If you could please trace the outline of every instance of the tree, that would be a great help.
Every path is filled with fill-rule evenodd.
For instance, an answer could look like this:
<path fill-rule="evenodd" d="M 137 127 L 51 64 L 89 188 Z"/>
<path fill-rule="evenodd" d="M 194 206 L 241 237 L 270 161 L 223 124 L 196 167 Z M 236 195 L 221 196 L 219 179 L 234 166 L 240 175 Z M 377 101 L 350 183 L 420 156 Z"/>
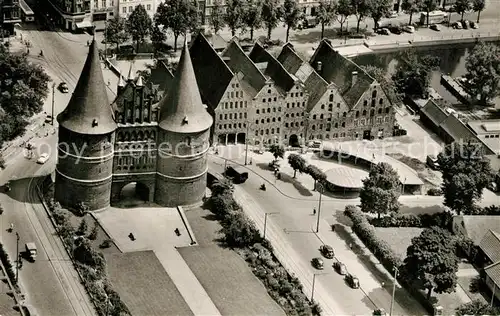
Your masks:
<path fill-rule="evenodd" d="M 214 0 L 210 15 L 209 22 L 209 23 L 213 28 L 216 35 L 224 26 L 225 25 L 223 8 L 222 8 L 220 0 Z"/>
<path fill-rule="evenodd" d="M 190 0 L 167 0 L 159 4 L 154 18 L 157 25 L 162 25 L 166 28 L 170 29 L 174 35 L 174 51 L 177 51 L 177 42 L 178 38 L 181 34 L 185 35 L 190 30 L 196 30 L 198 26 L 198 14 L 195 2 Z"/>
<path fill-rule="evenodd" d="M 267 29 L 267 37 L 269 41 L 271 38 L 271 34 L 273 29 L 277 27 L 278 24 L 281 17 L 281 11 L 278 0 L 263 0 L 262 9 L 262 18 L 263 22 Z"/>
<path fill-rule="evenodd" d="M 395 84 L 391 78 L 387 76 L 387 71 L 379 67 L 371 65 L 361 65 L 360 67 L 380 84 L 384 91 L 386 95 L 392 104 L 401 103 L 401 98 L 396 89 Z"/>
<path fill-rule="evenodd" d="M 422 0 L 421 5 L 421 10 L 425 11 L 426 13 L 427 19 L 426 24 L 428 27 L 429 23 L 429 18 L 430 12 L 435 10 L 438 6 L 438 4 L 437 0 Z"/>
<path fill-rule="evenodd" d="M 485 0 L 471 0 L 473 1 L 472 6 L 474 11 L 478 13 L 477 18 L 477 23 L 479 23 L 480 17 L 481 12 L 484 10 L 485 6 Z"/>
<path fill-rule="evenodd" d="M 456 316 L 477 315 L 496 315 L 500 314 L 500 309 L 496 308 L 497 307 L 492 307 L 487 303 L 480 300 L 474 300 L 468 303 L 465 303 L 456 308 Z"/>
<path fill-rule="evenodd" d="M 418 56 L 414 53 L 410 51 L 402 54 L 399 59 L 395 74 L 391 77 L 395 84 L 397 92 L 411 98 L 426 98 L 428 95 L 428 88 L 430 85 L 430 79 L 432 74 L 432 70 L 439 66 L 439 57 L 432 56 L 428 55 L 424 56 Z"/>
<path fill-rule="evenodd" d="M 465 12 L 471 9 L 472 7 L 472 5 L 471 0 L 456 0 L 453 6 L 453 10 L 457 13 L 461 15 L 461 21 L 463 21 Z"/>
<path fill-rule="evenodd" d="M 496 45 L 479 42 L 473 49 L 466 60 L 466 72 L 467 85 L 470 94 L 473 99 L 479 97 L 479 103 L 483 105 L 487 104 L 499 94 L 500 74 L 500 48 Z"/>
<path fill-rule="evenodd" d="M 151 41 L 154 47 L 156 52 L 161 49 L 161 48 L 163 44 L 166 39 L 166 35 L 164 29 L 155 23 L 155 24 L 152 29 L 151 34 Z"/>
<path fill-rule="evenodd" d="M 392 0 L 369 0 L 369 14 L 372 18 L 374 22 L 374 27 L 376 31 L 379 27 L 379 22 L 380 22 L 382 18 L 388 16 L 392 8 Z"/>
<path fill-rule="evenodd" d="M 234 212 L 230 212 L 224 220 L 221 231 L 224 235 L 224 239 L 228 246 L 236 248 L 240 248 L 250 246 L 261 240 L 261 236 L 255 226 L 254 222 L 251 221 L 245 216 L 240 212 Z"/>
<path fill-rule="evenodd" d="M 293 168 L 294 172 L 294 176 L 293 176 L 295 179 L 297 171 L 301 172 L 299 173 L 305 172 L 305 171 L 307 167 L 307 163 L 305 159 L 301 156 L 297 154 L 290 154 L 288 157 L 288 161 L 290 165 Z"/>
<path fill-rule="evenodd" d="M 81 201 L 82 202 L 77 203 L 75 210 L 74 210 L 77 216 L 83 216 L 88 212 L 90 208 L 89 207 L 85 202 Z"/>
<path fill-rule="evenodd" d="M 359 33 L 360 26 L 360 22 L 367 16 L 370 14 L 370 0 L 351 0 L 351 6 L 353 10 L 354 15 L 355 15 L 357 20 L 356 33 Z"/>
<path fill-rule="evenodd" d="M 465 144 L 461 142 L 459 143 L 453 143 L 445 147 L 442 153 L 439 154 L 437 158 L 442 174 L 443 181 L 442 188 L 444 196 L 444 204 L 459 214 L 474 207 L 476 202 L 481 198 L 484 189 L 491 181 L 491 170 L 489 160 L 483 156 L 482 148 L 482 144 L 478 143 L 469 143 Z"/>
<path fill-rule="evenodd" d="M 313 165 L 308 165 L 305 171 L 305 172 L 311 176 L 313 178 L 314 182 L 314 190 L 316 190 L 316 185 L 318 181 L 321 183 L 325 181 L 327 177 L 325 173 L 320 169 L 317 167 Z"/>
<path fill-rule="evenodd" d="M 98 224 L 96 223 L 94 223 L 94 225 L 91 231 L 88 236 L 88 239 L 91 240 L 96 240 L 98 236 Z"/>
<path fill-rule="evenodd" d="M 127 41 L 130 35 L 126 31 L 126 20 L 117 15 L 116 17 L 108 21 L 106 28 L 105 35 L 104 33 L 106 42 L 112 43 L 116 44 L 116 53 L 120 52 L 119 51 L 119 45 Z"/>
<path fill-rule="evenodd" d="M 80 236 L 82 236 L 86 234 L 88 227 L 88 225 L 85 218 L 83 218 L 80 223 L 79 225 L 76 233 Z"/>
<path fill-rule="evenodd" d="M 226 3 L 226 13 L 224 17 L 225 22 L 231 30 L 232 36 L 235 36 L 237 29 L 241 27 L 243 23 L 244 11 L 244 4 L 242 0 L 228 0 Z"/>
<path fill-rule="evenodd" d="M 128 18 L 126 25 L 127 30 L 129 34 L 131 34 L 132 39 L 136 42 L 136 51 L 139 52 L 139 44 L 143 42 L 146 37 L 150 34 L 152 26 L 152 21 L 148 14 L 143 5 L 139 4 L 135 8 Z"/>
<path fill-rule="evenodd" d="M 330 0 L 323 0 L 319 2 L 319 4 L 316 9 L 316 17 L 318 21 L 321 25 L 321 39 L 325 38 L 324 37 L 324 34 L 325 26 L 332 24 L 332 23 L 335 18 L 336 7 L 334 3 Z"/>
<path fill-rule="evenodd" d="M 451 293 L 455 291 L 457 281 L 458 259 L 455 253 L 455 243 L 449 241 L 454 237 L 447 231 L 438 227 L 425 228 L 420 235 L 412 239 L 411 244 L 407 250 L 407 256 L 401 269 L 401 276 L 413 286 L 422 290 L 427 290 L 427 299 L 430 299 L 433 290 L 437 293 Z"/>
<path fill-rule="evenodd" d="M 395 170 L 387 163 L 379 163 L 370 170 L 369 177 L 363 180 L 363 187 L 360 193 L 361 205 L 361 211 L 368 213 L 373 213 L 378 214 L 378 219 L 383 214 L 399 211 L 399 204 L 398 199 L 400 195 L 400 185 L 399 176 Z"/>
<path fill-rule="evenodd" d="M 284 147 L 279 145 L 273 144 L 270 148 L 269 150 L 273 155 L 276 161 L 279 158 L 283 158 L 285 153 Z"/>
<path fill-rule="evenodd" d="M 410 18 L 409 19 L 409 23 L 407 24 L 411 25 L 412 23 L 412 17 L 414 13 L 419 13 L 422 6 L 421 1 L 423 0 L 403 0 L 402 4 L 402 8 L 405 12 L 409 14 Z"/>
<path fill-rule="evenodd" d="M 284 0 L 283 8 L 282 10 L 283 14 L 282 17 L 284 22 L 287 27 L 286 32 L 286 42 L 288 42 L 290 28 L 294 29 L 297 25 L 302 16 L 302 12 L 298 5 L 298 2 L 294 0 Z"/>
<path fill-rule="evenodd" d="M 245 9 L 243 17 L 243 22 L 250 30 L 250 40 L 253 41 L 254 30 L 260 28 L 262 24 L 262 3 L 257 0 L 250 0 Z"/>
<path fill-rule="evenodd" d="M 354 13 L 354 12 L 351 1 L 349 0 L 339 0 L 336 6 L 336 18 L 340 25 L 340 31 L 342 34 L 343 25 L 346 21 L 348 17 Z"/>
<path fill-rule="evenodd" d="M 73 250 L 73 256 L 76 261 L 82 264 L 89 266 L 93 268 L 101 275 L 105 272 L 105 260 L 103 255 L 92 248 L 90 240 L 84 237 L 82 237 L 75 240 L 75 247 Z"/>
<path fill-rule="evenodd" d="M 223 178 L 219 180 L 215 180 L 211 187 L 212 195 L 212 196 L 227 195 L 232 195 L 234 191 L 234 186 L 232 182 L 228 179 L 227 178 Z"/>

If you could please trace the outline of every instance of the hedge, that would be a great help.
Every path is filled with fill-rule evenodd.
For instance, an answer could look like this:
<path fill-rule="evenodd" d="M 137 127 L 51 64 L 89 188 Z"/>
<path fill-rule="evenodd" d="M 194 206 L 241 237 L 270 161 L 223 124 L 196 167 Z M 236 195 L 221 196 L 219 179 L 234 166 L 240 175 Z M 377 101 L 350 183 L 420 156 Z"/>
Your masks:
<path fill-rule="evenodd" d="M 7 275 L 7 276 L 10 280 L 13 286 L 17 288 L 17 284 L 16 275 L 14 270 L 15 268 L 12 263 L 7 252 L 2 243 L 0 243 L 0 259 L 2 263 L 5 268 Z"/>
<path fill-rule="evenodd" d="M 437 226 L 451 231 L 452 229 L 453 215 L 448 212 L 438 212 L 440 213 L 428 214 L 403 214 L 387 216 L 379 218 L 373 218 L 367 219 L 371 224 L 376 227 L 410 227 L 427 228 Z"/>
<path fill-rule="evenodd" d="M 363 212 L 355 206 L 350 205 L 346 207 L 344 214 L 350 218 L 353 224 L 352 229 L 365 245 L 375 256 L 385 268 L 388 271 L 393 271 L 395 267 L 401 268 L 403 264 L 403 260 L 394 252 L 388 243 L 376 237 L 375 228 L 366 218 Z M 433 305 L 422 292 L 409 285 L 400 277 L 398 277 L 398 282 L 410 292 L 432 315 L 433 311 Z"/>

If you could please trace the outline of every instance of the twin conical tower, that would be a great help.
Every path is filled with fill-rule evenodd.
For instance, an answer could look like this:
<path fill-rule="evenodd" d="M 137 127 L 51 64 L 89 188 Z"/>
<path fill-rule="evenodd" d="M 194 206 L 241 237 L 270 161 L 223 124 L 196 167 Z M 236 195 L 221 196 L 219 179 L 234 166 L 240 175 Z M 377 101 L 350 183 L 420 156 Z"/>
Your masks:
<path fill-rule="evenodd" d="M 117 125 L 108 100 L 96 44 L 94 39 L 90 46 L 90 50 L 74 92 L 67 107 L 57 118 L 59 125 L 58 158 L 56 173 L 55 198 L 65 207 L 76 208 L 83 202 L 91 210 L 99 210 L 109 206 L 113 181 L 115 177 L 123 178 L 124 174 L 113 174 L 113 160 L 117 161 L 115 154 L 115 133 Z M 151 175 L 154 184 L 149 189 L 154 191 L 154 202 L 164 206 L 190 205 L 201 201 L 206 189 L 207 155 L 212 118 L 203 105 L 200 95 L 187 45 L 185 44 L 174 80 L 167 95 L 159 102 L 160 111 L 157 130 L 156 148 L 158 148 L 156 155 L 157 171 Z M 126 175 L 132 183 L 138 181 L 138 172 Z"/>

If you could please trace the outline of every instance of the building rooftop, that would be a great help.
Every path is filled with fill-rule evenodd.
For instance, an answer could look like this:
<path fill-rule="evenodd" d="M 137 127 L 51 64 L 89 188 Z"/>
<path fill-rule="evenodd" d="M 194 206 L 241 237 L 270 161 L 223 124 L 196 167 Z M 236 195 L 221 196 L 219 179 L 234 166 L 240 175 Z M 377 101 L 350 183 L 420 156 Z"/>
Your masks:
<path fill-rule="evenodd" d="M 315 52 L 310 61 L 311 66 L 316 69 L 323 79 L 327 82 L 335 84 L 340 92 L 349 108 L 353 108 L 358 102 L 361 97 L 364 93 L 375 80 L 375 79 L 368 75 L 365 71 L 352 61 L 343 56 L 333 49 L 327 41 L 323 40 Z M 353 73 L 356 72 L 356 78 L 353 84 Z M 321 69 L 319 70 L 319 61 Z"/>
<path fill-rule="evenodd" d="M 107 92 L 103 77 L 100 61 L 98 49 L 94 39 L 89 48 L 89 52 L 79 79 L 72 96 L 67 106 L 63 112 L 58 115 L 57 120 L 61 126 L 76 133 L 83 134 L 97 135 L 106 134 L 112 132 L 117 128 L 108 98 Z"/>
<path fill-rule="evenodd" d="M 485 236 L 485 232 L 492 230 L 494 231 L 499 229 L 500 225 L 500 216 L 488 215 L 463 215 L 462 217 L 465 229 L 469 238 L 471 238 L 475 245 L 479 245 Z"/>
<path fill-rule="evenodd" d="M 425 114 L 428 118 L 430 120 L 437 126 L 441 126 L 439 125 L 446 119 L 448 115 L 443 108 L 442 108 L 433 100 L 431 99 L 426 102 L 426 104 L 421 108 L 421 112 Z"/>
<path fill-rule="evenodd" d="M 500 120 L 478 120 L 476 121 L 469 121 L 467 124 L 468 126 L 476 135 L 481 136 L 481 140 L 489 146 L 496 154 L 500 154 Z"/>
<path fill-rule="evenodd" d="M 499 234 L 491 229 L 490 228 L 486 234 L 485 234 L 480 243 L 479 246 L 484 253 L 489 257 L 492 262 L 500 262 L 500 234 Z M 500 227 L 497 227 L 497 229 L 500 229 Z"/>
<path fill-rule="evenodd" d="M 162 129 L 177 133 L 194 133 L 208 130 L 212 125 L 213 119 L 204 106 L 201 97 L 187 44 L 185 43 L 172 85 L 166 95 L 164 95 L 158 106 L 160 107 L 159 126 Z"/>

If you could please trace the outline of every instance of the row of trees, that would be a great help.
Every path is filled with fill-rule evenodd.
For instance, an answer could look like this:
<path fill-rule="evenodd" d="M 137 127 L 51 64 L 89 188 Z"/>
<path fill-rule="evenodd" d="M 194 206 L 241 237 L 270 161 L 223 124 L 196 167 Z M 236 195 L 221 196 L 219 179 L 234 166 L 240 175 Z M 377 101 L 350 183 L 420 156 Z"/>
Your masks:
<path fill-rule="evenodd" d="M 412 24 L 412 20 L 413 14 L 417 13 L 422 11 L 427 13 L 427 26 L 429 23 L 429 13 L 439 8 L 439 0 L 403 0 L 402 5 L 403 10 L 410 15 L 409 20 L 409 24 Z M 477 22 L 479 22 L 480 14 L 485 8 L 485 0 L 457 0 L 452 8 L 453 11 L 461 15 L 462 20 L 465 12 L 471 9 L 478 13 Z"/>

